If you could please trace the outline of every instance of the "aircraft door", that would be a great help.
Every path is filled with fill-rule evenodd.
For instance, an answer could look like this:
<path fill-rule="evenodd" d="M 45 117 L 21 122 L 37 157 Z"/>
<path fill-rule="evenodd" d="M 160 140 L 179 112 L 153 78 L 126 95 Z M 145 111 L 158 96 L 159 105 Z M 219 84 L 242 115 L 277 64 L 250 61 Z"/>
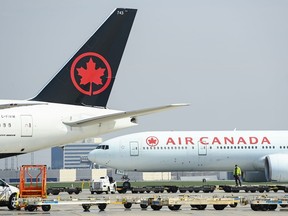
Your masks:
<path fill-rule="evenodd" d="M 130 156 L 139 156 L 139 143 L 136 141 L 131 141 L 130 144 Z"/>
<path fill-rule="evenodd" d="M 32 137 L 33 133 L 33 123 L 32 116 L 30 115 L 21 115 L 21 137 Z"/>
<path fill-rule="evenodd" d="M 199 141 L 198 143 L 198 155 L 201 156 L 206 156 L 207 154 L 207 145 L 201 144 Z"/>

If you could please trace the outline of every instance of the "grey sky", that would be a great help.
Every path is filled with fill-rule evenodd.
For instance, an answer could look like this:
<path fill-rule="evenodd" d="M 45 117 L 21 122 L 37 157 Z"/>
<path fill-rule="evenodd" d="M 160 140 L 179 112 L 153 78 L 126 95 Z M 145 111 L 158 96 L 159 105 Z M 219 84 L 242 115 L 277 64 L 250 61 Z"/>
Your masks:
<path fill-rule="evenodd" d="M 119 1 L 95 0 L 76 1 L 76 0 L 49 1 L 29 0 L 25 1 L 17 0 L 0 0 L 0 63 L 1 67 L 0 92 L 0 99 L 26 99 L 37 94 L 73 54 L 110 14 L 115 7 L 129 7 L 139 9 L 136 17 L 108 104 L 111 109 L 130 110 L 147 107 L 182 102 L 191 103 L 188 107 L 143 117 L 139 119 L 140 126 L 110 134 L 104 138 L 135 132 L 151 130 L 231 130 L 288 129 L 288 12 L 288 1 L 282 0 L 244 0 L 240 1 L 226 0 L 185 0 L 179 1 L 173 0 L 157 1 L 153 0 L 141 1 L 123 0 Z"/>

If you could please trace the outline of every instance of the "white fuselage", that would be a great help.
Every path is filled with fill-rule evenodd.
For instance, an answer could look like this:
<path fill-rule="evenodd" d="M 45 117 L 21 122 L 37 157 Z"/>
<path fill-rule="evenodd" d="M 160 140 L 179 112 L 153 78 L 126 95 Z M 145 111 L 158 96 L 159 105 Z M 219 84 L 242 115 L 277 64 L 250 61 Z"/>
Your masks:
<path fill-rule="evenodd" d="M 108 121 L 102 124 L 89 124 L 78 126 L 70 126 L 62 122 L 76 121 L 78 117 L 80 119 L 98 116 L 100 117 L 106 115 L 120 112 L 120 111 L 98 108 L 51 103 L 44 103 L 39 105 L 12 107 L 13 108 L 0 109 L 0 156 L 2 157 L 6 155 L 21 154 L 51 147 L 58 146 L 83 139 L 89 137 L 93 137 L 119 129 L 136 125 L 130 122 L 130 118 L 126 118 Z M 9 101 L 12 105 L 15 101 Z"/>
<path fill-rule="evenodd" d="M 267 165 L 267 172 L 270 172 L 278 170 L 281 175 L 281 165 L 277 166 L 278 162 L 283 164 L 283 169 L 288 170 L 285 166 L 288 162 L 288 131 L 195 131 L 180 131 L 152 132 L 154 131 L 132 134 L 119 137 L 103 142 L 99 148 L 92 151 L 88 157 L 93 162 L 118 169 L 129 171 L 221 171 L 231 171 L 235 164 L 241 165 L 242 170 L 249 171 L 262 171 Z M 268 164 L 271 163 L 270 170 Z"/>

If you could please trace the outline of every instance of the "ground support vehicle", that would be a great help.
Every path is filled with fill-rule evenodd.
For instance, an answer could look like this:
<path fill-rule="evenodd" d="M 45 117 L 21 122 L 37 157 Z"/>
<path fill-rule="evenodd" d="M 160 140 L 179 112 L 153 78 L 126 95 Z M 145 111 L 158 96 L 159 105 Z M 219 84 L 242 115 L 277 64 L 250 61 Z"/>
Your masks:
<path fill-rule="evenodd" d="M 288 211 L 288 197 L 287 195 L 281 198 L 277 197 L 259 196 L 250 200 L 250 206 L 252 210 L 257 211 L 269 211 L 276 210 L 279 204 L 282 207 L 287 209 Z"/>
<path fill-rule="evenodd" d="M 187 186 L 179 187 L 178 189 L 180 193 L 184 193 L 188 192 L 193 193 L 191 192 L 199 193 L 201 191 L 205 193 L 213 193 L 216 188 L 216 186 L 214 185 L 204 185 L 200 186 Z"/>
<path fill-rule="evenodd" d="M 25 206 L 24 210 L 32 211 L 30 212 L 37 210 L 37 208 L 41 207 L 43 211 L 47 211 L 46 212 L 50 210 L 52 205 L 80 205 L 83 207 L 84 211 L 88 211 L 89 210 L 91 206 L 97 205 L 100 210 L 102 210 L 106 209 L 107 204 L 111 203 L 110 202 L 109 198 L 99 198 L 95 197 L 91 198 L 80 198 L 52 199 L 47 199 L 49 198 L 44 199 L 39 197 L 35 198 L 31 197 L 33 198 L 19 198 L 18 202 L 20 207 L 21 206 Z M 20 210 L 20 208 L 17 209 Z"/>
<path fill-rule="evenodd" d="M 165 197 L 157 196 L 145 198 L 122 198 L 121 200 L 117 200 L 114 202 L 110 202 L 113 204 L 124 204 L 124 207 L 128 209 L 132 207 L 132 204 L 139 204 L 142 209 L 146 209 L 149 205 L 153 210 L 160 210 L 163 206 L 167 206 L 171 210 L 179 210 L 182 205 L 189 205 L 193 208 L 200 210 L 204 210 L 208 205 L 213 205 L 215 210 L 222 210 L 229 205 L 232 207 L 236 207 L 238 203 L 245 204 L 248 202 L 244 199 L 239 197 L 216 197 L 206 198 L 199 196 L 180 195 L 179 197 Z"/>
<path fill-rule="evenodd" d="M 26 199 L 24 200 L 33 199 L 43 199 L 47 198 L 46 189 L 46 165 L 23 165 L 20 169 L 19 197 L 16 209 L 17 208 L 19 211 L 22 207 L 31 211 L 35 210 L 37 206 L 29 205 L 25 202 L 18 202 L 21 200 Z M 51 205 L 46 204 L 48 205 L 42 205 L 43 212 L 44 211 L 49 211 L 51 207 Z"/>
<path fill-rule="evenodd" d="M 201 191 L 205 192 L 203 193 L 215 192 L 213 191 L 217 188 L 216 187 L 215 185 L 192 186 L 180 186 L 180 187 L 172 185 L 158 186 L 151 186 L 135 187 L 131 187 L 129 183 L 129 185 L 126 184 L 125 186 L 123 183 L 123 186 L 117 186 L 117 191 L 120 193 L 127 193 L 125 192 L 130 191 L 133 193 L 148 193 L 152 192 L 157 193 L 162 193 L 166 191 L 166 192 L 171 193 L 176 193 L 178 190 L 180 193 L 184 193 L 188 192 L 192 193 L 193 192 L 197 193 Z"/>
<path fill-rule="evenodd" d="M 51 188 L 47 188 L 47 195 L 53 194 L 51 195 L 57 195 L 61 192 L 67 192 L 69 194 L 74 194 L 72 193 L 79 194 L 81 191 L 82 193 L 82 188 L 80 187 L 49 187 Z"/>
<path fill-rule="evenodd" d="M 220 184 L 219 189 L 225 190 L 223 191 L 228 192 L 236 193 L 242 191 L 249 192 L 253 193 L 258 192 L 262 193 L 267 192 L 273 191 L 276 192 L 280 190 L 283 190 L 284 192 L 288 192 L 288 187 L 283 185 L 249 185 L 237 186 L 225 185 L 221 185 Z"/>
<path fill-rule="evenodd" d="M 117 184 L 113 179 L 112 177 L 105 176 L 101 177 L 99 178 L 101 179 L 93 179 L 91 182 L 90 186 L 90 190 L 91 194 L 97 193 L 95 194 L 100 194 L 104 192 L 107 194 L 110 192 L 113 193 L 115 193 L 117 189 Z"/>
<path fill-rule="evenodd" d="M 19 194 L 19 189 L 11 185 L 10 185 L 4 181 L 5 180 L 0 179 L 0 206 L 7 206 L 10 210 L 14 210 L 16 207 L 17 197 L 18 192 Z"/>

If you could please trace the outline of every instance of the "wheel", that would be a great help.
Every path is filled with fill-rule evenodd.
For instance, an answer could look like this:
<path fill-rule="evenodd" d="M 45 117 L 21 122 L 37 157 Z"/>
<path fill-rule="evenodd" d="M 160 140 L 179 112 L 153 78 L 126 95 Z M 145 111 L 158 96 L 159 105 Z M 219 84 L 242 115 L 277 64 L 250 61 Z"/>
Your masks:
<path fill-rule="evenodd" d="M 70 194 L 74 193 L 72 191 L 68 191 L 68 194 L 72 195 Z"/>
<path fill-rule="evenodd" d="M 124 182 L 123 184 L 123 188 L 128 189 L 132 188 L 131 187 L 131 186 L 130 182 Z"/>
<path fill-rule="evenodd" d="M 77 190 L 78 191 L 75 191 L 76 196 L 77 195 L 81 192 Z"/>
<path fill-rule="evenodd" d="M 147 209 L 148 205 L 144 204 L 140 204 L 141 209 Z"/>
<path fill-rule="evenodd" d="M 199 193 L 199 190 L 198 189 L 193 191 L 196 193 Z"/>
<path fill-rule="evenodd" d="M 89 210 L 91 206 L 87 204 L 82 204 L 82 206 L 84 210 L 85 211 L 89 211 Z"/>
<path fill-rule="evenodd" d="M 94 191 L 91 191 L 92 196 L 94 193 Z"/>
<path fill-rule="evenodd" d="M 238 204 L 239 203 L 233 203 L 235 204 L 230 204 L 228 205 L 232 208 L 236 208 Z"/>
<path fill-rule="evenodd" d="M 259 211 L 260 209 L 260 205 L 258 204 L 251 204 L 250 206 L 253 211 Z"/>
<path fill-rule="evenodd" d="M 218 210 L 224 210 L 227 205 L 218 205 L 216 204 L 212 206 L 215 208 L 213 209 Z"/>
<path fill-rule="evenodd" d="M 102 194 L 102 191 L 96 191 L 96 194 Z"/>
<path fill-rule="evenodd" d="M 191 205 L 192 208 L 197 208 L 199 210 L 205 210 L 207 206 L 208 205 Z"/>
<path fill-rule="evenodd" d="M 152 209 L 157 211 L 161 209 L 162 207 L 163 206 L 155 205 L 151 205 L 151 207 Z"/>
<path fill-rule="evenodd" d="M 132 203 L 125 203 L 124 206 L 126 209 L 130 209 L 132 207 Z"/>
<path fill-rule="evenodd" d="M 101 211 L 105 210 L 107 205 L 108 204 L 99 204 L 98 207 Z"/>
<path fill-rule="evenodd" d="M 52 194 L 55 195 L 59 195 L 60 192 L 58 191 L 52 191 Z"/>
<path fill-rule="evenodd" d="M 10 195 L 9 200 L 8 206 L 7 206 L 9 210 L 15 210 L 17 206 L 16 207 L 17 199 L 16 193 L 14 193 Z"/>
<path fill-rule="evenodd" d="M 186 190 L 180 190 L 180 193 L 186 193 Z"/>
<path fill-rule="evenodd" d="M 261 204 L 263 205 L 260 205 L 260 210 L 264 211 L 268 211 L 269 209 L 269 205 L 265 204 Z"/>
<path fill-rule="evenodd" d="M 51 205 L 42 205 L 42 210 L 46 212 L 49 211 L 50 211 L 51 207 Z"/>
<path fill-rule="evenodd" d="M 268 208 L 271 212 L 272 211 L 276 209 L 277 209 L 277 204 L 270 204 L 269 206 L 268 204 Z"/>
<path fill-rule="evenodd" d="M 179 210 L 181 206 L 182 205 L 168 205 L 168 208 L 173 211 Z"/>
<path fill-rule="evenodd" d="M 31 212 L 35 210 L 36 208 L 36 206 L 30 205 L 28 205 L 27 208 L 27 210 Z"/>

